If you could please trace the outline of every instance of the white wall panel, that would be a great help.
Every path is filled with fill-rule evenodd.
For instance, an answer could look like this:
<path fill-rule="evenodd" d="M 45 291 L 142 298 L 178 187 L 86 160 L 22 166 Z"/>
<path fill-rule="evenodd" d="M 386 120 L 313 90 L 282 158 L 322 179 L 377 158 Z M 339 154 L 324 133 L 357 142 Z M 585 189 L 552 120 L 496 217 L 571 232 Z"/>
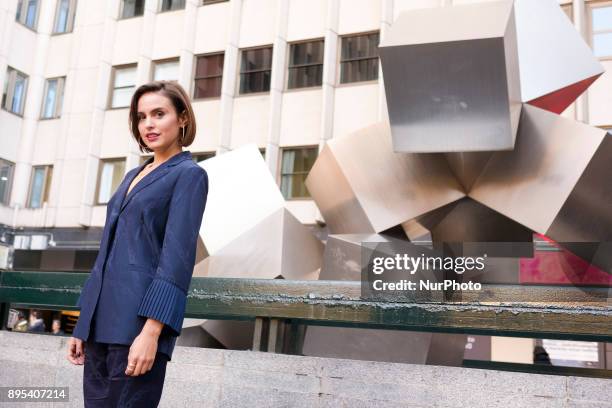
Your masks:
<path fill-rule="evenodd" d="M 307 144 L 318 145 L 320 140 L 322 109 L 322 92 L 321 88 L 287 92 L 283 95 L 280 140 L 280 146 L 309 145 Z"/>
<path fill-rule="evenodd" d="M 276 9 L 277 1 L 287 1 L 285 0 L 244 0 L 242 10 L 239 45 L 240 48 L 252 47 L 262 45 L 272 44 L 274 39 L 276 24 Z"/>
<path fill-rule="evenodd" d="M 378 30 L 380 26 L 381 14 L 380 16 L 381 6 L 381 0 L 340 0 L 339 19 L 338 34 L 342 35 L 367 31 Z"/>
<path fill-rule="evenodd" d="M 377 82 L 351 86 L 343 86 L 336 89 L 334 119 L 334 128 L 333 137 L 339 137 L 353 132 L 378 121 L 379 87 Z"/>
<path fill-rule="evenodd" d="M 229 40 L 230 16 L 230 2 L 225 2 L 199 7 L 197 19 L 194 54 L 201 54 L 220 51 L 224 51 Z"/>
<path fill-rule="evenodd" d="M 265 147 L 267 140 L 269 121 L 270 97 L 267 95 L 244 96 L 236 98 L 234 102 L 232 123 L 231 146 L 232 149 L 248 143 L 255 143 L 260 147 Z"/>
<path fill-rule="evenodd" d="M 314 38 L 322 38 L 325 34 L 325 28 L 327 9 L 327 0 L 290 0 L 287 37 L 288 42 Z"/>

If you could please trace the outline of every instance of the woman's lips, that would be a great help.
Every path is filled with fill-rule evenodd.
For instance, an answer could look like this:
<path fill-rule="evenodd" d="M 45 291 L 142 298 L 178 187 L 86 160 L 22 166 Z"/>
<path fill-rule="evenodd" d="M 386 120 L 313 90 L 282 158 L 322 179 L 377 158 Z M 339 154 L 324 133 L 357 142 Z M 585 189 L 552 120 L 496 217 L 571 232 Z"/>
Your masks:
<path fill-rule="evenodd" d="M 160 136 L 159 135 L 149 134 L 151 135 L 146 135 L 146 139 L 149 141 L 153 141 L 158 140 L 156 139 Z"/>

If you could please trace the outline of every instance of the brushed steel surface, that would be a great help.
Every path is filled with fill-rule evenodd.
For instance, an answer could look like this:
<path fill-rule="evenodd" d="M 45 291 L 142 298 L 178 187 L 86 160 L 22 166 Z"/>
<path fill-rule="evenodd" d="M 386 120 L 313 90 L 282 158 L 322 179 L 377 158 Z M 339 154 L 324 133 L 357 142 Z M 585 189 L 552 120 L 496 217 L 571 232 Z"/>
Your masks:
<path fill-rule="evenodd" d="M 520 111 L 520 87 L 515 26 L 511 0 L 451 7 L 408 11 L 401 14 L 391 27 L 380 46 L 380 55 L 383 72 L 387 105 L 392 129 L 394 150 L 398 152 L 453 152 L 507 150 L 513 148 Z"/>
<path fill-rule="evenodd" d="M 589 164 L 604 139 L 605 131 L 571 120 L 529 105 L 524 105 L 515 150 L 506 152 L 495 152 L 480 176 L 469 193 L 470 197 L 533 230 L 546 235 L 561 209 L 576 187 L 582 174 Z M 576 223 L 582 223 L 581 216 L 576 218 Z M 601 183 L 606 183 L 605 176 L 602 175 Z"/>
<path fill-rule="evenodd" d="M 306 180 L 306 185 L 318 206 L 332 233 L 357 233 L 380 232 L 465 196 L 461 186 L 453 175 L 443 155 L 437 154 L 417 154 L 397 153 L 393 152 L 389 124 L 381 122 L 362 129 L 349 135 L 330 140 L 317 159 Z"/>
<path fill-rule="evenodd" d="M 200 234 L 209 254 L 213 255 L 248 230 L 260 223 L 262 219 L 284 207 L 285 201 L 276 182 L 272 176 L 256 145 L 249 144 L 201 162 L 200 165 L 207 171 L 209 179 L 209 189 L 206 208 L 203 218 Z"/>
<path fill-rule="evenodd" d="M 212 277 L 260 278 L 267 279 L 281 278 L 289 279 L 313 280 L 318 278 L 324 249 L 323 244 L 302 224 L 286 209 L 282 208 L 264 219 L 258 224 L 204 260 L 203 268 L 205 276 Z"/>
<path fill-rule="evenodd" d="M 565 14 L 556 0 L 516 0 L 514 7 L 516 23 L 519 58 L 521 95 L 523 103 L 536 99 L 592 77 L 601 75 L 605 70 L 590 48 Z M 567 99 L 567 106 L 587 88 L 575 91 L 572 98 Z"/>

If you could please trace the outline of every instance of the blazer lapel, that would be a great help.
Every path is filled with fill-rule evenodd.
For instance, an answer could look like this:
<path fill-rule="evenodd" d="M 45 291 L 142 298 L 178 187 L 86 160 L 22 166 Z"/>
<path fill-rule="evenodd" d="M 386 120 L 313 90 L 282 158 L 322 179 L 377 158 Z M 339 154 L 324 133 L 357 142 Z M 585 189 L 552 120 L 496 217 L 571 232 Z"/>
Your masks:
<path fill-rule="evenodd" d="M 127 193 L 128 188 L 136 177 L 148 163 L 152 162 L 152 158 L 151 158 L 141 165 L 131 178 L 130 177 L 122 188 L 120 192 L 123 199 L 118 214 L 119 215 L 137 193 L 161 178 L 169 172 L 171 167 L 179 163 L 184 160 L 191 158 L 191 153 L 188 151 L 184 151 L 173 156 L 165 162 L 144 177 Z"/>

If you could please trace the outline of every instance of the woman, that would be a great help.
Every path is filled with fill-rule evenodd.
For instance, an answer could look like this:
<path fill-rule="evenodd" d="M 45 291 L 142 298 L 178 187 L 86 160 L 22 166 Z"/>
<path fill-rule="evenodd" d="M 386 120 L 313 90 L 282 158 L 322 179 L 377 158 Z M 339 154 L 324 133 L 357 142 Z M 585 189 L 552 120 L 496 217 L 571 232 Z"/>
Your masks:
<path fill-rule="evenodd" d="M 205 170 L 193 162 L 190 152 L 181 150 L 193 142 L 196 129 L 195 117 L 187 95 L 180 85 L 165 81 L 158 81 L 138 87 L 132 98 L 129 114 L 131 133 L 143 151 L 155 153 L 144 164 L 128 172 L 107 205 L 106 220 L 98 256 L 77 303 L 81 312 L 68 346 L 68 360 L 75 364 L 84 364 L 83 386 L 85 407 L 157 406 L 161 397 L 167 362 L 171 360 L 172 352 L 183 321 L 187 293 L 194 267 L 196 246 L 208 191 L 208 178 Z"/>

